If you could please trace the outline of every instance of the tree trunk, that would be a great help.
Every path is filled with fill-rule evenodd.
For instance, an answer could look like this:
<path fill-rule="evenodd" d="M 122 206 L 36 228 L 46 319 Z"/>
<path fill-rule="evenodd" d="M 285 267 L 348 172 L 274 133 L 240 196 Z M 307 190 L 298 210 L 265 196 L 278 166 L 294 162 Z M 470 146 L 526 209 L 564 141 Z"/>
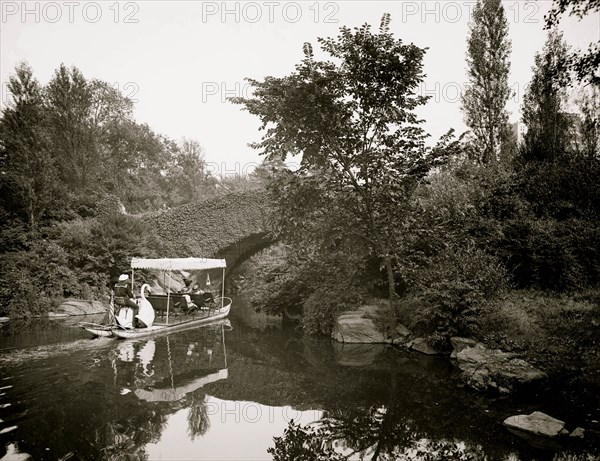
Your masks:
<path fill-rule="evenodd" d="M 388 254 L 384 257 L 384 261 L 386 269 L 388 282 L 388 316 L 390 332 L 392 336 L 396 326 L 396 322 L 397 318 L 396 313 L 396 303 L 398 296 L 395 290 L 395 285 L 396 285 L 391 258 Z"/>
<path fill-rule="evenodd" d="M 35 205 L 34 190 L 30 183 L 29 183 L 27 187 L 27 191 L 28 213 L 30 230 L 33 231 L 37 225 L 36 221 L 35 212 Z"/>

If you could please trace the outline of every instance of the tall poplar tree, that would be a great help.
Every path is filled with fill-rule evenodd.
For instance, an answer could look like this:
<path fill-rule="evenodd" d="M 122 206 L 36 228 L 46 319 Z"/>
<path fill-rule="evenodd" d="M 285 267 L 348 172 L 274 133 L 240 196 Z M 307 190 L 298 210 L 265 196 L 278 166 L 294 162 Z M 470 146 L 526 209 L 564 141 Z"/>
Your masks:
<path fill-rule="evenodd" d="M 524 101 L 522 109 L 523 121 L 527 127 L 527 132 L 524 137 L 524 145 L 522 149 L 522 156 L 527 160 L 534 160 L 543 161 L 552 159 L 568 150 L 571 142 L 570 129 L 571 121 L 565 109 L 567 102 L 567 88 L 570 82 L 570 73 L 568 67 L 568 57 L 569 51 L 561 33 L 555 29 L 551 29 L 548 34 L 544 47 L 540 53 L 536 53 L 531 79 L 524 97 Z"/>
<path fill-rule="evenodd" d="M 511 43 L 508 37 L 508 24 L 501 0 L 478 0 L 474 9 L 467 42 L 468 85 L 462 97 L 462 104 L 466 124 L 473 132 L 480 162 L 486 164 L 494 163 L 499 160 L 501 143 L 503 133 L 508 122 L 508 114 L 505 107 L 511 93 L 508 83 L 508 76 L 510 68 L 509 56 L 511 51 Z"/>

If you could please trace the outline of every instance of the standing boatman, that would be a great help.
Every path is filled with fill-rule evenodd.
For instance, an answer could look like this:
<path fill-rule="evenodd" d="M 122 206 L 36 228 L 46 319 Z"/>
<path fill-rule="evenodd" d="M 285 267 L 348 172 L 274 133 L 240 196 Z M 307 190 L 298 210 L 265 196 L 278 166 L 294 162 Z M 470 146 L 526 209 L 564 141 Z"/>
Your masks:
<path fill-rule="evenodd" d="M 128 307 L 133 309 L 133 314 L 132 318 L 135 319 L 137 308 L 138 308 L 137 304 L 134 300 L 134 296 L 128 274 L 121 274 L 117 282 L 114 287 L 115 303 L 118 306 L 124 307 Z M 135 327 L 134 319 L 133 326 Z"/>

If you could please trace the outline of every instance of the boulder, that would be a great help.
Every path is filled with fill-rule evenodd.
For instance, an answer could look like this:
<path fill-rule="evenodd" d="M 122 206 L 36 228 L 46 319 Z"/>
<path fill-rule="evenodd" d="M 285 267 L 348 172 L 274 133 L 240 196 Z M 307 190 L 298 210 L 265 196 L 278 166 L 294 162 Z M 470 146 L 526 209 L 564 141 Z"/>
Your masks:
<path fill-rule="evenodd" d="M 50 317 L 63 317 L 84 315 L 97 314 L 102 314 L 106 312 L 106 308 L 100 301 L 91 301 L 75 299 L 67 299 L 62 302 L 59 307 L 49 314 Z"/>
<path fill-rule="evenodd" d="M 565 423 L 546 414 L 537 411 L 527 415 L 520 415 L 512 416 L 504 420 L 503 424 L 508 428 L 533 434 L 537 436 L 554 437 L 563 434 Z"/>
<path fill-rule="evenodd" d="M 405 339 L 409 338 L 412 334 L 410 330 L 403 325 L 399 323 L 396 327 L 396 332 L 401 339 Z"/>
<path fill-rule="evenodd" d="M 445 352 L 434 347 L 428 342 L 426 338 L 417 338 L 406 345 L 409 349 L 417 351 L 427 355 L 445 355 Z"/>
<path fill-rule="evenodd" d="M 356 310 L 344 313 L 338 316 L 332 332 L 332 338 L 339 342 L 346 343 L 385 343 L 386 339 L 385 334 L 378 329 L 373 321 L 373 317 L 378 316 L 377 306 L 364 306 Z"/>
<path fill-rule="evenodd" d="M 452 348 L 452 352 L 449 358 L 456 359 L 456 354 L 469 347 L 475 347 L 478 343 L 474 340 L 469 338 L 457 337 L 450 337 L 450 341 Z"/>
<path fill-rule="evenodd" d="M 585 434 L 585 430 L 583 428 L 579 427 L 575 428 L 570 434 L 571 437 L 580 438 L 584 438 Z"/>
<path fill-rule="evenodd" d="M 462 376 L 467 385 L 479 391 L 490 391 L 502 394 L 510 394 L 523 387 L 541 383 L 547 379 L 546 374 L 523 360 L 517 358 L 512 354 L 496 350 L 489 350 L 479 344 L 474 347 L 469 347 L 456 354 L 458 366 L 462 371 Z"/>

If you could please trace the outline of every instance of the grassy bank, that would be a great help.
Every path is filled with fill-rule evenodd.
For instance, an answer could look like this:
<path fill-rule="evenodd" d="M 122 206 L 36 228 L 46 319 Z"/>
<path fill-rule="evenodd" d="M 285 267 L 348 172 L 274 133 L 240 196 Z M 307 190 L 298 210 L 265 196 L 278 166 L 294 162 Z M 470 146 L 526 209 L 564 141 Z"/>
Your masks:
<path fill-rule="evenodd" d="M 478 329 L 477 336 L 490 347 L 516 352 L 536 366 L 548 373 L 555 382 L 559 381 L 572 386 L 572 392 L 581 392 L 584 388 L 591 392 L 600 389 L 600 290 L 596 289 L 566 294 L 557 295 L 548 293 L 522 290 L 509 292 L 501 298 L 490 303 L 477 323 Z"/>
<path fill-rule="evenodd" d="M 549 374 L 553 383 L 561 382 L 573 387 L 573 392 L 578 392 L 582 389 L 600 389 L 600 289 L 595 289 L 563 294 L 529 290 L 510 290 L 498 297 L 484 302 L 475 309 L 476 314 L 469 318 L 469 328 L 458 334 L 472 337 L 484 343 L 487 347 L 515 353 Z M 401 303 L 399 311 L 399 322 L 411 328 L 415 334 L 426 336 L 432 334 L 418 320 L 423 309 L 422 301 L 418 299 L 406 299 Z M 431 338 L 436 338 L 435 332 Z"/>

